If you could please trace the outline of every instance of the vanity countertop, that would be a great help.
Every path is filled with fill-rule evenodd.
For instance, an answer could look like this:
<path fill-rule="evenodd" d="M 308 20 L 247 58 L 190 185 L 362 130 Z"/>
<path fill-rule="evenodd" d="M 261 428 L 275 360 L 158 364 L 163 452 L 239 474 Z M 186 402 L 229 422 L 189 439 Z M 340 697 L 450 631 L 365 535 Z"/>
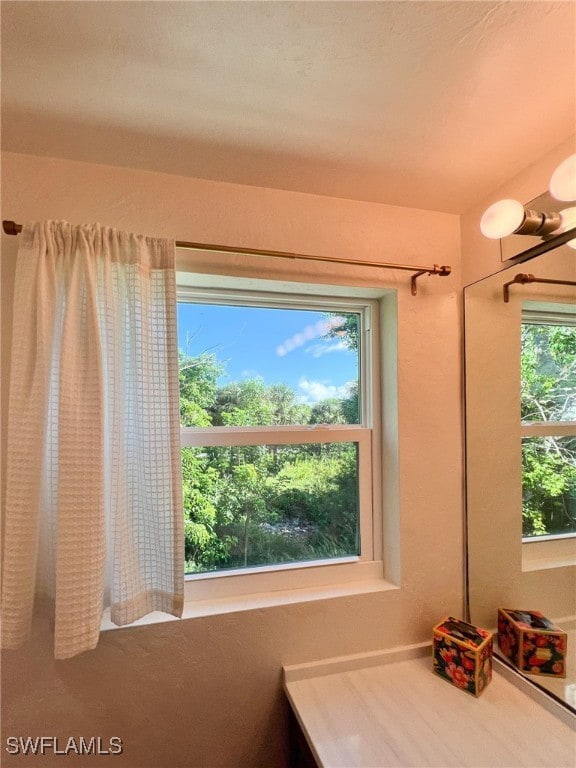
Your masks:
<path fill-rule="evenodd" d="M 436 768 L 514 768 L 522 766 L 526 768 L 573 768 L 576 764 L 576 721 L 558 705 L 544 707 L 496 670 L 492 681 L 478 699 L 456 688 L 432 673 L 429 649 L 424 646 L 394 654 L 371 654 L 337 660 L 285 668 L 285 690 L 307 741 L 319 766 L 323 768 Z"/>

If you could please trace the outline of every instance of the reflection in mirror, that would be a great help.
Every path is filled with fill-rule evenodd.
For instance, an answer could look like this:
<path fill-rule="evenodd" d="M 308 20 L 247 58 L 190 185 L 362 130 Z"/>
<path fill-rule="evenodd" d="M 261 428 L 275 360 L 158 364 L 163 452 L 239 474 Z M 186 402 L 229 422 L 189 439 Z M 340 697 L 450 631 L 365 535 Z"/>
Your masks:
<path fill-rule="evenodd" d="M 535 663 L 526 675 L 576 711 L 576 287 L 565 283 L 576 282 L 576 250 L 564 245 L 519 265 L 512 266 L 464 288 L 465 333 L 468 577 L 470 619 L 473 623 L 496 631 L 498 608 L 540 612 L 568 633 L 568 650 L 566 657 L 565 677 L 540 675 Z M 504 287 L 519 271 L 532 274 L 544 281 L 511 284 L 508 301 L 504 301 Z"/>
<path fill-rule="evenodd" d="M 523 301 L 521 321 L 521 438 L 523 505 L 522 513 L 523 541 L 545 536 L 561 536 L 576 533 L 576 435 L 573 430 L 576 419 L 576 305 Z"/>

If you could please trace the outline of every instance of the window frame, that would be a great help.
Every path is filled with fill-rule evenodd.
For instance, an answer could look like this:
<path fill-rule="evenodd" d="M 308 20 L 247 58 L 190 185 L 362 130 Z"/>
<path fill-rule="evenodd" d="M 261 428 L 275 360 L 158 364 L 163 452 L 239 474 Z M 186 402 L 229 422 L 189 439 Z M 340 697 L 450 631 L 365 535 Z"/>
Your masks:
<path fill-rule="evenodd" d="M 185 599 L 196 601 L 246 597 L 250 595 L 298 589 L 328 587 L 338 584 L 383 579 L 381 442 L 382 438 L 381 372 L 382 356 L 380 341 L 380 300 L 363 296 L 342 295 L 341 287 L 334 295 L 329 292 L 332 286 L 314 285 L 301 292 L 289 284 L 280 287 L 285 290 L 262 290 L 262 281 L 234 280 L 235 288 L 221 287 L 222 276 L 215 277 L 214 285 L 210 287 L 210 276 L 202 275 L 202 286 L 190 286 L 178 280 L 177 299 L 178 303 L 193 300 L 203 303 L 302 309 L 331 312 L 358 312 L 361 316 L 362 330 L 359 348 L 359 383 L 360 405 L 359 424 L 335 425 L 302 425 L 250 427 L 181 427 L 181 446 L 278 445 L 329 442 L 354 442 L 358 445 L 360 554 L 355 556 L 185 574 Z"/>

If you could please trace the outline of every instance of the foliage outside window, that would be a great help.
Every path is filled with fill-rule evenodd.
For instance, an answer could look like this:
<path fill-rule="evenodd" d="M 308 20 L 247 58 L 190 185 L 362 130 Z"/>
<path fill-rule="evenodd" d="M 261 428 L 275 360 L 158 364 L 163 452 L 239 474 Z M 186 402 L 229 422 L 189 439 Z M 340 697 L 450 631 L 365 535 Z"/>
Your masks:
<path fill-rule="evenodd" d="M 191 574 L 345 558 L 363 559 L 370 555 L 371 483 L 371 410 L 366 379 L 369 345 L 362 340 L 368 333 L 369 308 L 360 304 L 338 306 L 319 299 L 302 306 L 289 299 L 269 302 L 245 294 L 206 299 L 201 292 L 187 292 L 179 304 L 180 389 L 186 572 Z"/>
<path fill-rule="evenodd" d="M 576 534 L 576 324 L 570 315 L 525 312 L 523 316 L 521 358 L 521 397 L 523 489 L 523 538 L 551 535 Z"/>

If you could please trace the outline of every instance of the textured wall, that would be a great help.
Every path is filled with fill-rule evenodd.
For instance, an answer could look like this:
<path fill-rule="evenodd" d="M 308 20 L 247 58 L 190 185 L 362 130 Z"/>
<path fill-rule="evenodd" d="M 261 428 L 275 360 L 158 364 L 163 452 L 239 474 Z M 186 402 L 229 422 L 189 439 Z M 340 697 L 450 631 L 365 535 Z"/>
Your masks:
<path fill-rule="evenodd" d="M 343 267 L 329 278 L 326 266 L 260 262 L 230 256 L 226 270 L 245 275 L 245 264 L 257 265 L 260 276 L 398 287 L 400 507 L 400 542 L 394 545 L 401 562 L 401 584 L 394 590 L 104 632 L 97 649 L 67 662 L 54 662 L 48 629 L 40 622 L 31 641 L 19 651 L 3 655 L 3 735 L 115 735 L 124 739 L 124 757 L 105 756 L 99 760 L 128 768 L 284 767 L 287 760 L 286 708 L 281 691 L 281 665 L 423 641 L 429 637 L 431 625 L 443 614 L 463 611 L 463 568 L 459 220 L 452 215 L 213 182 L 138 171 L 6 153 L 3 159 L 3 217 L 19 221 L 59 217 L 74 222 L 97 221 L 129 230 L 184 239 L 379 261 L 453 265 L 451 278 L 422 278 L 417 299 L 409 294 L 409 273 L 383 272 L 380 278 L 367 268 Z M 3 380 L 8 379 L 12 281 L 17 238 L 2 237 Z M 208 271 L 213 256 L 195 256 L 196 269 Z M 22 759 L 4 757 L 3 765 L 22 765 Z M 44 758 L 41 765 L 61 764 L 62 758 Z M 5 436 L 6 392 L 4 388 L 2 432 Z M 82 764 L 82 760 L 69 755 L 67 765 Z"/>

